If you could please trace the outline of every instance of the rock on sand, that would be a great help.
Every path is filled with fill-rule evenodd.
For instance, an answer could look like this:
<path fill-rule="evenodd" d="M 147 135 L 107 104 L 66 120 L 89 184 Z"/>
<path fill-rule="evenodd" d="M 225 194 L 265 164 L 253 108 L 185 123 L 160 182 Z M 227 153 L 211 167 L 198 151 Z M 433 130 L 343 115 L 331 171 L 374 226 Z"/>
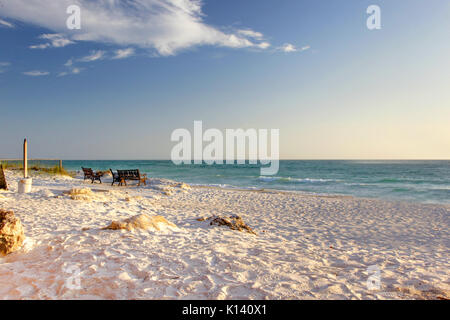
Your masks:
<path fill-rule="evenodd" d="M 15 217 L 13 211 L 7 211 L 0 208 L 0 256 L 4 256 L 17 250 L 21 247 L 25 238 L 24 231 L 21 222 L 19 218 Z"/>
<path fill-rule="evenodd" d="M 196 220 L 201 221 L 206 221 L 210 222 L 210 225 L 221 226 L 225 226 L 231 229 L 232 230 L 243 231 L 252 234 L 256 235 L 256 233 L 244 222 L 242 218 L 236 215 L 233 215 L 229 216 L 215 216 L 208 218 L 200 218 Z"/>
<path fill-rule="evenodd" d="M 114 221 L 107 227 L 102 230 L 126 230 L 131 231 L 136 229 L 149 230 L 147 229 L 159 230 L 167 228 L 167 227 L 172 228 L 177 228 L 176 225 L 168 221 L 162 216 L 151 216 L 147 214 L 142 214 L 120 221 Z"/>

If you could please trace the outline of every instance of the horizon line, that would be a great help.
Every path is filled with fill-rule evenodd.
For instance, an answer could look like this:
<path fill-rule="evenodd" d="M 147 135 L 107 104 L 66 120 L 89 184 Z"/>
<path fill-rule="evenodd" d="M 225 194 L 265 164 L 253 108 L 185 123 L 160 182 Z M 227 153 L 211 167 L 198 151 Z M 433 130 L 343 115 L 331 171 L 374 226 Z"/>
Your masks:
<path fill-rule="evenodd" d="M 450 161 L 450 158 L 378 158 L 329 158 L 285 158 L 283 159 L 278 159 L 278 161 Z M 93 161 L 173 161 L 170 159 L 130 159 L 75 159 L 53 158 L 29 158 L 28 161 Z M 4 158 L 0 160 L 1 161 L 22 161 L 22 158 Z M 226 164 L 227 159 L 220 159 Z M 248 159 L 244 159 L 246 162 L 251 161 Z M 243 159 L 231 159 L 237 161 Z M 201 159 L 203 161 L 207 161 L 208 159 Z M 191 162 L 193 162 L 197 159 L 192 159 Z M 210 159 L 208 160 L 216 160 L 214 159 Z M 257 161 L 260 162 L 259 158 Z"/>

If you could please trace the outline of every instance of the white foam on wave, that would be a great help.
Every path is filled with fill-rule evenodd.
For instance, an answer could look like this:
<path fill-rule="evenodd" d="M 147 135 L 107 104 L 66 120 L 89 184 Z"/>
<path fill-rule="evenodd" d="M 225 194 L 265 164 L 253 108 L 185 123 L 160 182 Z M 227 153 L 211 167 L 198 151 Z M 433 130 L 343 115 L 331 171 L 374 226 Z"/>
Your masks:
<path fill-rule="evenodd" d="M 267 182 L 276 181 L 281 181 L 298 182 L 302 183 L 306 182 L 313 183 L 329 182 L 338 181 L 336 180 L 331 179 L 311 178 L 300 178 L 284 177 L 274 176 L 276 177 L 265 176 L 261 176 L 260 175 L 259 180 Z"/>

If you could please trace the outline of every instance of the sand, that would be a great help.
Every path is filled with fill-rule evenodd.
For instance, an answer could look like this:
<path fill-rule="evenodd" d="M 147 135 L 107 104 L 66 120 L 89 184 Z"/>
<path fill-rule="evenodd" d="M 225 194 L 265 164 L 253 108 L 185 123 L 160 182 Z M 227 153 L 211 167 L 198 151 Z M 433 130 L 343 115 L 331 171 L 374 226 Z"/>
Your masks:
<path fill-rule="evenodd" d="M 40 175 L 33 176 L 33 193 L 17 194 L 18 173 L 6 171 L 10 191 L 0 191 L 0 208 L 11 210 L 22 220 L 27 238 L 22 250 L 0 259 L 0 299 L 429 299 L 450 298 L 450 238 L 449 234 L 450 206 L 395 202 L 334 196 L 314 196 L 291 192 L 233 190 L 216 188 L 197 188 L 161 179 L 153 179 L 147 187 L 112 187 L 107 183 L 93 185 L 78 179 Z M 115 221 L 121 221 L 142 214 L 162 217 L 177 227 L 142 230 L 101 230 Z M 207 224 L 196 219 L 216 215 L 239 215 L 255 231 L 256 235 Z M 377 275 L 372 270 L 379 270 L 379 278 L 375 278 L 376 287 L 368 287 L 367 281 Z M 72 188 L 92 190 L 70 194 Z"/>

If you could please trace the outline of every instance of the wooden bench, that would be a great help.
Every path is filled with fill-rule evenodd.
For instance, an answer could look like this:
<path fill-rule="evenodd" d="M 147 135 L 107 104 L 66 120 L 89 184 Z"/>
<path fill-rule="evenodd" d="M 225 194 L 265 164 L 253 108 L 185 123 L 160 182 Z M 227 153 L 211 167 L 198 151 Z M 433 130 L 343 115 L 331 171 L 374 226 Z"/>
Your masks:
<path fill-rule="evenodd" d="M 84 175 L 84 180 L 90 179 L 92 183 L 97 180 L 101 183 L 102 183 L 101 179 L 102 175 L 101 173 L 96 173 L 90 168 L 83 168 L 82 166 L 82 168 Z"/>
<path fill-rule="evenodd" d="M 115 182 L 118 182 L 120 185 L 121 180 L 122 181 L 118 174 L 119 173 L 114 173 L 112 169 L 110 169 L 110 171 L 112 175 L 112 182 L 111 186 L 113 186 Z"/>
<path fill-rule="evenodd" d="M 140 186 L 142 182 L 146 185 L 147 176 L 148 175 L 144 174 L 141 175 L 139 169 L 134 169 L 136 170 L 117 170 L 117 180 L 115 181 L 119 182 L 119 186 L 122 186 L 123 184 L 127 185 L 126 181 L 139 181 L 138 186 Z M 113 184 L 114 182 L 114 173 L 113 175 Z"/>

